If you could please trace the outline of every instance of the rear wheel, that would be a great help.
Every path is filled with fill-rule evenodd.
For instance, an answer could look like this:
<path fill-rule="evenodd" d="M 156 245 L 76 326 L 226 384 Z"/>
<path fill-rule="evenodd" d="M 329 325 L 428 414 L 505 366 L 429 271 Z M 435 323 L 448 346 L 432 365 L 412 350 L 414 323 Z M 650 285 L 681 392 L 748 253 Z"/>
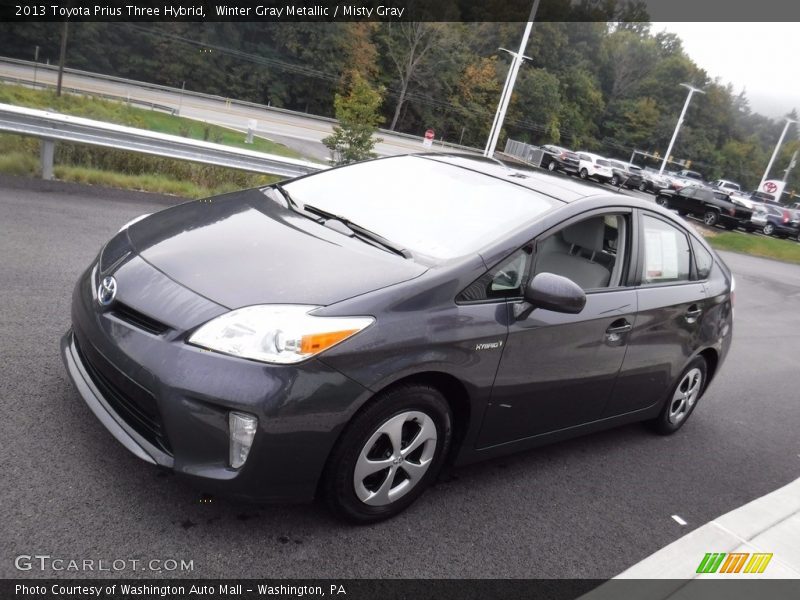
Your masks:
<path fill-rule="evenodd" d="M 707 369 L 706 361 L 703 357 L 699 356 L 690 362 L 679 378 L 677 383 L 672 389 L 661 413 L 657 418 L 647 422 L 648 426 L 661 435 L 668 435 L 674 433 L 683 426 L 690 416 L 703 393 L 706 385 Z"/>
<path fill-rule="evenodd" d="M 639 191 L 644 192 L 648 191 L 647 190 L 647 186 L 646 182 L 641 182 L 638 187 Z"/>
<path fill-rule="evenodd" d="M 437 389 L 423 385 L 403 385 L 382 393 L 369 407 L 354 418 L 345 431 L 331 454 L 322 483 L 323 495 L 330 508 L 337 516 L 356 523 L 367 524 L 390 518 L 410 506 L 434 480 L 441 467 L 450 445 L 452 424 L 452 415 L 446 400 Z"/>
<path fill-rule="evenodd" d="M 704 213 L 704 223 L 709 227 L 714 227 L 718 223 L 719 219 L 719 214 L 715 211 L 709 210 Z"/>
<path fill-rule="evenodd" d="M 770 236 L 774 234 L 775 229 L 773 224 L 769 223 L 768 223 L 764 226 L 763 231 L 764 235 Z"/>
<path fill-rule="evenodd" d="M 556 162 L 553 160 L 548 164 L 547 169 L 552 172 L 556 170 L 557 166 Z"/>

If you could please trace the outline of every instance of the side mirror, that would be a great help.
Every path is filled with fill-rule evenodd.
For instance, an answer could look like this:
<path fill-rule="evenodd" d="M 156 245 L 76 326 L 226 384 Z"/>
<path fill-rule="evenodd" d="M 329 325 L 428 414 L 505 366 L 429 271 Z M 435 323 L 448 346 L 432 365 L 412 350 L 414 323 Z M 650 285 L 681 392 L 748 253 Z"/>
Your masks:
<path fill-rule="evenodd" d="M 544 272 L 538 274 L 529 282 L 524 295 L 526 301 L 535 307 L 561 313 L 576 314 L 582 311 L 586 302 L 586 296 L 582 288 L 568 278 L 551 273 Z"/>

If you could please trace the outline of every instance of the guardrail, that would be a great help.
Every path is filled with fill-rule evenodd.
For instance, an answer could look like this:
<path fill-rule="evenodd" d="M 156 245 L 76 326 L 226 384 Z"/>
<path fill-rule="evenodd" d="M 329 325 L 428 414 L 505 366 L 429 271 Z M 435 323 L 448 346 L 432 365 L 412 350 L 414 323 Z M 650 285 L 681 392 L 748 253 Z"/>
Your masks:
<path fill-rule="evenodd" d="M 147 90 L 159 91 L 186 97 L 192 97 L 220 102 L 227 106 L 236 106 L 261 110 L 274 113 L 310 119 L 323 123 L 334 125 L 338 122 L 333 118 L 272 106 L 210 94 L 152 83 L 129 79 L 71 68 L 65 68 L 64 73 L 68 74 L 121 84 Z M 4 63 L 53 72 L 58 70 L 58 66 L 30 61 L 5 57 L 0 57 L 0 63 Z M 434 147 L 473 153 L 480 153 L 479 149 L 438 139 L 434 143 Z M 380 128 L 377 133 L 378 136 L 391 136 L 419 142 L 421 152 L 423 136 L 394 131 Z M 94 93 L 76 88 L 70 88 L 78 93 L 95 95 Z M 179 114 L 179 109 L 177 105 L 171 108 L 175 114 Z M 32 80 L 27 80 L 27 84 L 31 84 Z"/>
<path fill-rule="evenodd" d="M 513 156 L 533 166 L 540 166 L 544 152 L 541 148 L 517 141 L 508 139 L 505 146 L 504 153 L 508 155 Z"/>
<path fill-rule="evenodd" d="M 90 92 L 76 88 L 62 86 L 62 90 L 67 93 L 123 103 L 130 105 L 132 104 L 158 111 L 167 113 L 174 116 L 178 112 L 175 107 L 160 104 L 140 99 L 120 96 L 106 93 Z M 44 89 L 56 89 L 57 85 L 50 83 L 38 81 L 34 82 L 28 80 L 2 75 L 0 75 L 0 82 L 27 86 Z"/>
<path fill-rule="evenodd" d="M 213 143 L 139 129 L 56 113 L 4 104 L 0 104 L 0 131 L 36 137 L 43 140 L 41 153 L 42 175 L 43 179 L 52 179 L 55 142 L 59 141 L 93 145 L 249 171 L 291 177 L 310 173 L 327 168 L 325 165 Z"/>

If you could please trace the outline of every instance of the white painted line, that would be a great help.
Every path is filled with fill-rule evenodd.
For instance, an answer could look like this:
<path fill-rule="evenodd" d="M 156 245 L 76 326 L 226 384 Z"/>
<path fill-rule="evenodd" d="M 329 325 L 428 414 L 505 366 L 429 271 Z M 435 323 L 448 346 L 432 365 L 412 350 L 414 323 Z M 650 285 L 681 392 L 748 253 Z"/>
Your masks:
<path fill-rule="evenodd" d="M 680 525 L 682 526 L 686 526 L 687 522 L 677 515 L 673 515 L 670 517 Z"/>

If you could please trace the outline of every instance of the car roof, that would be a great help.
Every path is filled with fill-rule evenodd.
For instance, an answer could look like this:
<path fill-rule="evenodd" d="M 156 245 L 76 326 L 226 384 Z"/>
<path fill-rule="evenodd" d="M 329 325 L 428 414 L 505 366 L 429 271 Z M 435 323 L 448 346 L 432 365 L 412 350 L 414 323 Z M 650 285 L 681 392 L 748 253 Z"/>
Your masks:
<path fill-rule="evenodd" d="M 481 173 L 504 180 L 558 200 L 569 202 L 600 194 L 599 190 L 593 186 L 542 171 L 480 156 L 461 154 L 426 153 L 415 155 L 427 159 L 449 164 Z"/>

